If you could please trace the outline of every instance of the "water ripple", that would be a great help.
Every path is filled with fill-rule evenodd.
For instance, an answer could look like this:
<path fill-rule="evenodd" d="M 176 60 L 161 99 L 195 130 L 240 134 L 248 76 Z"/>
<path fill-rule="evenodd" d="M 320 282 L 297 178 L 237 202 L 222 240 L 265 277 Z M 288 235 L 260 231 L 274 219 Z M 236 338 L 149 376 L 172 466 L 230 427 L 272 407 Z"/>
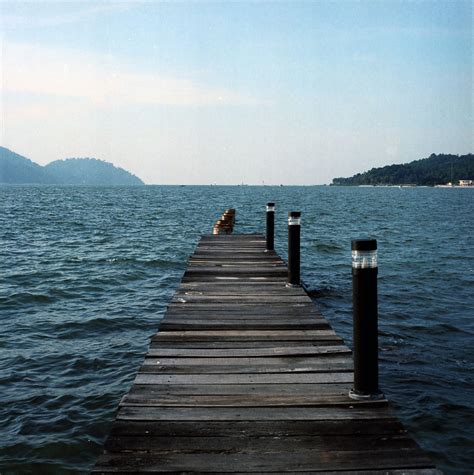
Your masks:
<path fill-rule="evenodd" d="M 0 335 L 0 472 L 5 473 L 83 473 L 89 471 L 101 449 L 120 399 L 132 383 L 149 343 L 181 278 L 187 260 L 201 234 L 208 233 L 224 207 L 237 208 L 237 232 L 264 232 L 264 202 L 277 201 L 275 240 L 277 251 L 286 259 L 287 234 L 286 213 L 290 208 L 302 210 L 302 275 L 313 299 L 338 333 L 351 345 L 352 332 L 351 299 L 350 239 L 367 234 L 379 239 L 379 281 L 381 385 L 410 432 L 447 473 L 458 475 L 470 473 L 474 448 L 472 386 L 474 360 L 471 348 L 474 329 L 471 304 L 474 291 L 472 220 L 474 201 L 468 192 L 439 193 L 436 189 L 408 189 L 403 194 L 390 189 L 347 189 L 323 187 L 88 187 L 20 186 L 0 188 L 0 321 L 2 328 Z"/>

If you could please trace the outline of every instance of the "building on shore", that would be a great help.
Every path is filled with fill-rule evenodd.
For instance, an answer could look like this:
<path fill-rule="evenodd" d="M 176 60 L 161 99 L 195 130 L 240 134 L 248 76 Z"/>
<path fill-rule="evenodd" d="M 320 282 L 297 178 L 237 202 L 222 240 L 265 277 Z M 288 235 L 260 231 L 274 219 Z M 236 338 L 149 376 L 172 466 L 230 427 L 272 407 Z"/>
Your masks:
<path fill-rule="evenodd" d="M 440 185 L 436 185 L 436 187 L 445 188 L 468 188 L 470 187 L 474 188 L 474 180 L 463 179 L 458 181 L 458 184 L 454 184 L 451 182 L 446 183 L 448 184 Z"/>

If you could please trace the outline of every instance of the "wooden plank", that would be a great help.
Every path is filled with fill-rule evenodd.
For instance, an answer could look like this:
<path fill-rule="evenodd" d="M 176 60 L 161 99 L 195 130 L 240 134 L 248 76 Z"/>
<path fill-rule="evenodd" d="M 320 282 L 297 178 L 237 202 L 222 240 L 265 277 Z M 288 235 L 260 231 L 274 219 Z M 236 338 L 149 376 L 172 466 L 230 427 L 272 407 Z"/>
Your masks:
<path fill-rule="evenodd" d="M 254 296 L 271 295 L 269 296 L 282 294 L 289 295 L 307 296 L 301 288 L 288 288 L 282 291 L 283 282 L 259 282 L 241 283 L 221 281 L 211 284 L 207 283 L 189 282 L 183 285 L 177 290 L 176 295 L 189 294 L 197 293 L 201 294 L 205 293 L 210 296 L 229 295 L 250 295 Z"/>
<path fill-rule="evenodd" d="M 231 312 L 235 314 L 246 315 L 282 315 L 288 317 L 292 315 L 298 317 L 304 315 L 311 315 L 320 316 L 317 311 L 311 308 L 308 304 L 299 297 L 287 299 L 286 302 L 282 297 L 267 298 L 257 301 L 253 298 L 230 299 L 212 298 L 207 299 L 205 298 L 198 299 L 187 296 L 178 296 L 170 302 L 169 307 L 173 312 L 182 311 L 187 312 L 205 312 L 217 315 Z"/>
<path fill-rule="evenodd" d="M 287 273 L 286 269 L 266 269 L 264 270 L 256 268 L 256 269 L 242 267 L 240 268 L 221 268 L 217 270 L 211 267 L 204 267 L 198 269 L 188 268 L 183 278 L 183 279 L 196 278 L 204 278 L 208 276 L 214 279 L 222 278 L 227 276 L 233 279 L 244 278 L 258 277 L 258 279 L 269 278 L 275 279 L 276 278 L 287 279 Z"/>
<path fill-rule="evenodd" d="M 332 396 L 322 397 L 317 395 L 309 396 L 300 396 L 296 395 L 286 396 L 281 396 L 261 397 L 253 395 L 249 395 L 245 398 L 233 396 L 203 396 L 169 395 L 155 396 L 148 399 L 143 396 L 132 396 L 128 395 L 120 402 L 120 407 L 129 406 L 164 407 L 231 407 L 235 408 L 246 407 L 302 407 L 306 406 L 314 408 L 321 407 L 347 407 L 354 403 L 348 397 L 340 396 Z M 358 406 L 368 406 L 373 407 L 377 405 L 382 405 L 381 401 L 362 401 Z"/>
<path fill-rule="evenodd" d="M 257 366 L 283 366 L 291 368 L 298 367 L 304 367 L 312 365 L 328 365 L 329 368 L 334 363 L 353 363 L 348 354 L 335 354 L 304 356 L 286 356 L 260 357 L 253 356 L 251 357 L 187 357 L 155 357 L 147 355 L 143 364 L 145 366 L 209 366 L 219 366 L 226 367 L 236 365 L 248 367 Z"/>
<path fill-rule="evenodd" d="M 210 256 L 212 255 L 198 254 L 193 256 L 188 259 L 188 268 L 204 266 L 215 267 L 221 267 L 225 268 L 228 267 L 247 268 L 245 267 L 258 268 L 264 270 L 267 268 L 277 267 L 278 268 L 286 269 L 285 262 L 281 259 L 262 259 L 258 257 L 258 253 L 246 253 L 246 255 L 232 254 L 232 258 L 228 258 L 224 253 L 220 253 L 222 254 Z"/>
<path fill-rule="evenodd" d="M 216 311 L 212 308 L 205 307 L 199 308 L 194 306 L 188 307 L 181 305 L 170 304 L 168 311 L 164 318 L 177 316 L 193 318 L 212 317 L 212 318 L 222 320 L 226 318 L 231 319 L 241 318 L 244 319 L 282 319 L 291 322 L 299 318 L 304 319 L 322 319 L 323 317 L 318 313 L 305 308 L 301 309 L 296 308 L 292 309 L 277 308 L 269 309 L 262 311 L 258 308 L 247 306 L 247 310 L 240 308 L 229 308 L 225 310 Z"/>
<path fill-rule="evenodd" d="M 232 262 L 220 263 L 206 261 L 201 263 L 192 262 L 188 264 L 186 273 L 202 273 L 209 272 L 216 275 L 220 275 L 223 273 L 230 273 L 234 274 L 245 273 L 261 275 L 261 272 L 264 276 L 266 274 L 275 275 L 286 275 L 287 271 L 286 266 L 282 264 L 272 263 L 268 263 L 262 264 L 258 263 L 252 264 L 250 262 L 241 264 Z"/>
<path fill-rule="evenodd" d="M 178 290 L 177 295 L 184 296 L 203 295 L 211 297 L 217 297 L 226 295 L 230 295 L 236 297 L 252 297 L 256 298 L 266 296 L 272 298 L 286 296 L 305 298 L 305 300 L 300 307 L 306 307 L 310 308 L 312 306 L 315 311 L 318 311 L 313 302 L 306 296 L 302 295 L 298 292 L 294 292 L 282 293 L 277 286 L 281 282 L 270 282 L 276 285 L 271 288 L 261 285 L 261 282 L 255 282 L 253 285 L 248 283 L 240 283 L 236 286 L 234 282 L 227 282 L 224 284 L 221 282 L 215 282 L 211 283 L 205 283 L 205 287 L 201 286 L 190 287 Z M 188 282 L 189 286 L 195 282 Z M 258 302 L 252 304 L 258 306 Z"/>
<path fill-rule="evenodd" d="M 239 295 L 246 296 L 250 295 L 258 297 L 264 295 L 292 295 L 303 296 L 307 297 L 300 288 L 286 288 L 282 289 L 282 284 L 277 282 L 263 283 L 264 282 L 244 283 L 236 283 L 231 281 L 229 282 L 222 282 L 214 283 L 213 285 L 204 283 L 199 285 L 196 283 L 188 283 L 186 287 L 182 287 L 178 289 L 176 294 L 204 294 L 212 296 L 224 295 Z"/>
<path fill-rule="evenodd" d="M 190 303 L 208 302 L 227 306 L 230 303 L 236 303 L 241 304 L 245 303 L 261 305 L 265 302 L 271 303 L 276 302 L 286 304 L 284 305 L 299 303 L 307 304 L 311 303 L 308 297 L 303 295 L 290 295 L 280 294 L 254 295 L 244 294 L 222 295 L 212 295 L 206 294 L 200 295 L 187 292 L 188 293 L 177 293 L 171 301 L 176 302 L 177 301 L 181 303 L 184 301 Z"/>
<path fill-rule="evenodd" d="M 225 306 L 219 303 L 194 304 L 185 306 L 174 303 L 169 303 L 169 309 L 173 310 L 200 311 L 211 311 L 222 314 L 231 311 L 235 313 L 248 314 L 267 314 L 300 315 L 304 313 L 312 314 L 319 314 L 312 303 L 308 302 L 291 302 L 283 303 L 274 302 L 271 306 L 256 302 L 248 302 L 244 303 L 234 302 L 227 302 Z"/>
<path fill-rule="evenodd" d="M 287 279 L 287 276 L 266 276 L 254 275 L 250 276 L 240 275 L 215 275 L 211 274 L 201 275 L 195 275 L 185 274 L 182 279 L 183 283 L 197 282 L 210 284 L 214 283 L 229 282 L 250 284 L 251 283 L 286 283 Z"/>
<path fill-rule="evenodd" d="M 343 395 L 301 395 L 271 396 L 265 395 L 265 396 L 250 394 L 245 397 L 230 395 L 216 395 L 212 396 L 200 395 L 175 395 L 147 396 L 143 393 L 135 396 L 129 394 L 122 399 L 120 406 L 175 407 L 290 407 L 297 407 L 308 406 L 313 408 L 318 407 L 336 407 L 343 406 L 347 407 L 353 405 L 353 401 L 348 397 L 347 393 Z M 384 401 L 368 401 L 361 401 L 357 406 L 379 406 L 385 403 Z"/>
<path fill-rule="evenodd" d="M 242 319 L 219 321 L 209 317 L 207 318 L 198 320 L 194 319 L 187 319 L 183 317 L 177 317 L 173 318 L 164 318 L 159 326 L 162 331 L 168 331 L 191 330 L 195 331 L 234 330 L 261 330 L 265 329 L 282 330 L 288 329 L 313 330 L 329 329 L 329 324 L 323 320 L 317 321 L 305 320 L 301 320 L 288 323 L 282 320 L 252 320 Z"/>
<path fill-rule="evenodd" d="M 309 306 L 300 304 L 296 305 L 280 306 L 274 305 L 270 306 L 252 305 L 243 305 L 237 306 L 229 305 L 224 309 L 215 305 L 189 305 L 185 306 L 180 304 L 173 304 L 171 303 L 168 308 L 167 315 L 176 315 L 174 314 L 188 315 L 211 314 L 217 318 L 223 318 L 227 315 L 239 315 L 249 317 L 282 316 L 291 321 L 292 317 L 321 316 L 318 312 Z"/>
<path fill-rule="evenodd" d="M 244 384 L 229 385 L 211 384 L 201 384 L 187 385 L 171 384 L 143 385 L 137 384 L 133 385 L 128 394 L 134 397 L 143 397 L 148 398 L 153 396 L 160 397 L 164 395 L 183 395 L 188 396 L 192 395 L 197 396 L 201 395 L 212 396 L 242 396 L 242 400 L 251 395 L 266 397 L 275 396 L 309 396 L 313 395 L 316 397 L 344 396 L 349 400 L 348 395 L 350 384 L 346 383 L 313 383 L 309 384 L 258 384 L 254 385 Z"/>
<path fill-rule="evenodd" d="M 272 348 L 278 347 L 282 348 L 289 347 L 305 347 L 309 348 L 330 347 L 340 346 L 345 351 L 350 351 L 343 344 L 342 338 L 336 337 L 326 340 L 310 340 L 306 341 L 302 340 L 298 341 L 266 340 L 236 341 L 173 341 L 171 345 L 160 342 L 151 341 L 150 345 L 150 349 L 158 349 L 160 348 L 167 349 L 171 346 L 176 349 L 200 349 L 204 350 L 219 349 L 231 350 L 233 349 L 254 350 Z"/>
<path fill-rule="evenodd" d="M 221 341 L 258 341 L 262 340 L 271 341 L 299 341 L 306 340 L 312 342 L 318 340 L 333 340 L 336 336 L 332 330 L 250 330 L 243 330 L 239 331 L 229 330 L 224 330 L 218 331 L 208 330 L 198 331 L 191 330 L 187 331 L 163 331 L 158 333 L 152 337 L 152 341 L 170 342 L 173 341 L 213 341 L 217 339 Z"/>
<path fill-rule="evenodd" d="M 301 346 L 301 342 L 298 342 L 298 346 L 288 344 L 288 346 L 278 346 L 272 345 L 264 348 L 260 342 L 258 342 L 258 347 L 226 347 L 224 342 L 209 342 L 206 349 L 200 346 L 196 347 L 177 347 L 177 344 L 173 342 L 173 347 L 166 347 L 161 344 L 152 345 L 147 355 L 159 357 L 161 356 L 180 357 L 234 357 L 257 356 L 305 355 L 333 354 L 338 353 L 348 354 L 350 351 L 345 345 L 338 345 L 316 346 L 312 345 L 306 346 Z"/>
<path fill-rule="evenodd" d="M 215 305 L 219 305 L 224 308 L 230 305 L 239 306 L 246 304 L 252 305 L 253 304 L 264 305 L 273 304 L 286 306 L 289 304 L 308 303 L 308 297 L 300 296 L 296 296 L 268 295 L 263 297 L 239 295 L 233 296 L 210 296 L 204 295 L 200 296 L 196 295 L 177 295 L 170 301 L 174 304 L 185 304 L 186 306 L 208 304 Z"/>
<path fill-rule="evenodd" d="M 283 406 L 288 407 L 309 405 L 314 406 L 334 406 L 339 405 L 354 406 L 354 401 L 348 397 L 348 385 L 339 383 L 316 384 L 280 385 L 276 388 L 273 384 L 251 385 L 220 385 L 216 384 L 178 385 L 169 384 L 147 385 L 135 384 L 131 391 L 122 400 L 122 405 L 174 406 L 181 407 L 185 406 L 200 407 L 217 405 L 235 407 L 239 406 L 258 407 Z M 372 401 L 368 400 L 357 403 L 358 407 L 365 406 L 375 407 L 386 404 L 385 400 Z"/>
<path fill-rule="evenodd" d="M 176 452 L 178 448 L 180 453 L 212 452 L 257 453 L 299 452 L 304 451 L 326 452 L 329 444 L 334 451 L 360 451 L 360 452 L 391 449 L 410 449 L 417 448 L 416 443 L 405 434 L 397 434 L 382 438 L 375 435 L 362 436 L 358 437 L 348 436 L 317 435 L 291 436 L 283 438 L 265 437 L 183 437 L 179 438 L 179 450 L 175 441 L 168 437 L 126 436 L 115 437 L 106 445 L 106 449 L 117 452 L 125 452 L 132 450 L 164 454 Z"/>
<path fill-rule="evenodd" d="M 224 256 L 193 256 L 188 259 L 188 267 L 197 266 L 238 267 L 255 266 L 262 268 L 279 266 L 277 267 L 285 267 L 285 262 L 281 259 L 259 259 L 255 257 L 240 258 L 239 256 L 229 259 Z"/>
<path fill-rule="evenodd" d="M 260 330 L 256 331 L 252 330 L 233 331 L 208 331 L 204 332 L 188 331 L 181 331 L 167 332 L 161 331 L 155 335 L 163 340 L 169 337 L 174 338 L 183 337 L 181 338 L 191 339 L 196 336 L 200 338 L 207 337 L 213 339 L 220 339 L 228 337 L 233 339 L 237 338 L 241 339 L 254 338 L 260 339 L 271 338 L 279 338 L 284 340 L 295 339 L 315 339 L 326 336 L 335 336 L 335 332 L 332 330 L 286 330 L 282 331 L 276 330 Z"/>
<path fill-rule="evenodd" d="M 138 373 L 135 379 L 135 384 L 270 384 L 282 384 L 319 383 L 342 383 L 340 382 L 351 383 L 353 380 L 352 372 L 338 372 L 336 373 L 284 373 L 248 374 L 154 374 Z"/>
<path fill-rule="evenodd" d="M 289 336 L 286 340 L 284 335 L 276 336 L 256 336 L 248 335 L 243 337 L 241 336 L 223 335 L 221 343 L 232 342 L 242 343 L 243 341 L 252 342 L 266 341 L 268 343 L 273 342 L 273 346 L 278 346 L 280 341 L 289 343 L 306 341 L 312 344 L 316 341 L 330 341 L 332 342 L 337 341 L 337 337 L 330 334 L 326 335 L 322 334 L 317 337 L 303 334 Z M 208 335 L 211 330 L 204 330 L 202 331 L 192 331 L 195 335 L 179 335 L 180 331 L 161 332 L 152 337 L 152 342 L 179 342 L 181 341 L 186 343 L 193 342 L 213 342 L 217 337 Z M 229 332 L 226 330 L 222 330 L 222 332 Z"/>
<path fill-rule="evenodd" d="M 280 473 L 296 472 L 332 474 L 439 475 L 430 461 L 394 416 L 386 400 L 353 401 L 348 395 L 353 381 L 351 352 L 321 315 L 303 288 L 286 288 L 287 270 L 285 263 L 274 251 L 266 253 L 263 235 L 203 236 L 189 262 L 180 287 L 169 304 L 158 333 L 151 338 L 149 350 L 128 394 L 123 397 L 103 455 L 99 459 L 93 473 Z"/>
<path fill-rule="evenodd" d="M 214 323 L 243 325 L 238 328 L 246 329 L 242 326 L 248 324 L 259 324 L 263 325 L 262 329 L 273 329 L 269 325 L 273 324 L 288 325 L 288 329 L 293 329 L 289 327 L 300 324 L 305 325 L 311 324 L 318 325 L 324 325 L 329 328 L 329 323 L 324 319 L 318 316 L 311 316 L 295 317 L 289 320 L 281 316 L 263 316 L 231 315 L 226 315 L 227 318 L 220 319 L 211 313 L 197 314 L 187 315 L 185 312 L 180 314 L 167 315 L 161 320 L 160 329 L 163 330 L 162 323 L 182 323 L 183 325 L 200 324 L 210 324 Z M 183 330 L 188 329 L 183 327 Z"/>
<path fill-rule="evenodd" d="M 306 324 L 310 323 L 319 324 L 330 324 L 324 318 L 317 314 L 307 313 L 303 313 L 302 315 L 286 316 L 283 314 L 265 314 L 247 315 L 241 312 L 233 312 L 216 314 L 211 311 L 194 311 L 186 312 L 185 309 L 177 309 L 174 306 L 174 312 L 169 312 L 162 318 L 161 323 L 166 322 L 176 322 L 180 321 L 184 322 L 189 321 L 217 322 L 224 323 L 228 322 L 235 323 L 248 323 L 252 322 L 256 323 L 269 324 L 273 322 L 278 323 L 288 323 L 288 325 L 293 325 L 299 323 Z"/>
<path fill-rule="evenodd" d="M 324 362 L 315 362 L 304 365 L 296 365 L 292 366 L 284 364 L 260 365 L 206 365 L 168 365 L 159 363 L 155 364 L 145 364 L 140 368 L 139 373 L 156 374 L 191 374 L 194 372 L 201 374 L 222 374 L 226 375 L 237 374 L 288 373 L 308 373 L 347 372 L 352 371 L 352 361 L 338 361 L 329 363 Z"/>
<path fill-rule="evenodd" d="M 296 318 L 308 318 L 315 317 L 322 318 L 322 316 L 309 308 L 299 305 L 293 305 L 286 307 L 277 303 L 268 306 L 265 310 L 258 306 L 243 304 L 241 306 L 235 305 L 229 305 L 224 309 L 221 307 L 218 311 L 215 304 L 190 304 L 186 305 L 181 303 L 169 303 L 168 311 L 165 316 L 173 316 L 178 314 L 182 316 L 211 316 L 215 318 L 225 318 L 225 316 L 242 316 L 248 319 L 253 317 L 257 318 L 261 318 L 271 317 L 287 319 L 287 321 L 292 321 Z"/>
<path fill-rule="evenodd" d="M 206 420 L 197 424 L 193 421 L 153 421 L 117 420 L 111 428 L 111 436 L 145 436 L 143 435 L 170 437 L 204 437 L 208 436 L 215 437 L 266 437 L 283 438 L 287 436 L 302 436 L 310 434 L 344 435 L 357 436 L 370 435 L 387 436 L 397 434 L 406 434 L 406 430 L 397 418 L 392 417 L 380 419 L 326 420 L 275 420 L 263 421 L 259 420 L 245 421 L 233 421 L 231 425 L 226 421 Z"/>
<path fill-rule="evenodd" d="M 398 448 L 394 450 L 338 451 L 329 451 L 318 457 L 319 452 L 309 451 L 302 451 L 295 454 L 291 452 L 259 453 L 203 453 L 189 454 L 183 453 L 162 455 L 142 454 L 115 454 L 111 456 L 107 454 L 100 457 L 101 470 L 121 471 L 125 469 L 138 469 L 156 472 L 183 472 L 196 471 L 197 466 L 200 472 L 218 473 L 239 471 L 237 467 L 245 468 L 245 472 L 252 471 L 261 472 L 263 467 L 269 471 L 277 471 L 282 470 L 291 472 L 351 469 L 384 468 L 390 469 L 401 465 L 406 468 L 426 468 L 434 465 L 418 450 Z"/>
<path fill-rule="evenodd" d="M 118 412 L 117 419 L 124 420 L 149 421 L 206 421 L 210 420 L 217 421 L 257 421 L 289 420 L 293 421 L 326 420 L 369 420 L 373 419 L 380 420 L 394 416 L 387 408 L 365 408 L 359 409 L 355 407 L 349 406 L 336 408 L 316 407 L 229 407 L 137 407 L 121 407 Z"/>

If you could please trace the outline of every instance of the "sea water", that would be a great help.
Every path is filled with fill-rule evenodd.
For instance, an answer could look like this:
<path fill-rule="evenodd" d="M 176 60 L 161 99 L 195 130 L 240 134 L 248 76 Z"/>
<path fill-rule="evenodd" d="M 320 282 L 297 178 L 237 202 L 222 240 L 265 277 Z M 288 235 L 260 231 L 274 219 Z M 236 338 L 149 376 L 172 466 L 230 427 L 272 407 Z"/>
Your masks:
<path fill-rule="evenodd" d="M 474 464 L 473 386 L 474 282 L 474 189 L 400 188 L 160 186 L 128 187 L 46 186 L 0 186 L 0 473 L 85 473 L 93 466 L 113 421 L 120 398 L 130 387 L 169 301 L 178 286 L 187 261 L 201 234 L 209 233 L 225 207 L 237 208 L 236 233 L 264 232 L 266 201 L 276 201 L 276 250 L 286 258 L 287 211 L 302 211 L 302 277 L 314 300 L 333 327 L 351 346 L 351 238 L 370 237 L 378 239 L 380 356 L 381 387 L 412 436 L 448 474 L 471 474 Z"/>

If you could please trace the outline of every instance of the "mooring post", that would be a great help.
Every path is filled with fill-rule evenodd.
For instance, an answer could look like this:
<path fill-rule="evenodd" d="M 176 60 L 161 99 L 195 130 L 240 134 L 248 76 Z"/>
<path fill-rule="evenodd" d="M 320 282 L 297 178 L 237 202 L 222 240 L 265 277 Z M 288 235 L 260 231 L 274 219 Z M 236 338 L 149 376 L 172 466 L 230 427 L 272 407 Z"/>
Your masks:
<path fill-rule="evenodd" d="M 274 251 L 274 223 L 275 207 L 275 203 L 271 202 L 268 202 L 266 208 L 266 251 Z"/>
<path fill-rule="evenodd" d="M 358 239 L 352 241 L 352 270 L 353 292 L 353 347 L 354 369 L 354 386 L 348 394 L 353 399 L 380 399 L 384 397 L 378 386 L 378 320 L 377 279 L 378 270 L 377 259 L 377 241 L 373 239 Z"/>
<path fill-rule="evenodd" d="M 293 211 L 288 213 L 288 280 L 287 287 L 300 287 L 300 239 L 301 217 L 301 212 L 297 212 Z"/>
<path fill-rule="evenodd" d="M 219 220 L 217 220 L 213 228 L 213 235 L 217 235 L 225 233 L 226 234 L 232 234 L 235 223 L 235 209 L 226 209 Z"/>

